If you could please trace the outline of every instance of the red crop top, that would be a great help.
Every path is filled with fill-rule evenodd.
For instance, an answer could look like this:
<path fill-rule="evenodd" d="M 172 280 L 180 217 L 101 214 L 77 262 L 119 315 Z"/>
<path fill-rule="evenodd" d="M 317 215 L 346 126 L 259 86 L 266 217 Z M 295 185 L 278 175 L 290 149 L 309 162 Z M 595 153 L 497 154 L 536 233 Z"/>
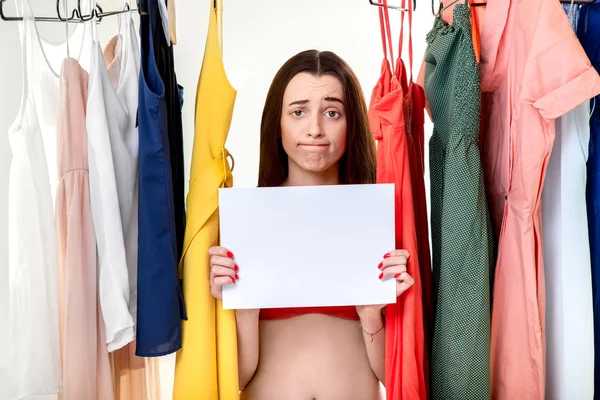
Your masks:
<path fill-rule="evenodd" d="M 355 306 L 333 306 L 331 307 L 313 307 L 291 308 L 271 308 L 261 309 L 259 317 L 260 320 L 273 320 L 284 319 L 301 315 L 312 313 L 326 314 L 332 316 L 345 319 L 354 320 L 358 320 L 360 319 L 357 313 Z"/>

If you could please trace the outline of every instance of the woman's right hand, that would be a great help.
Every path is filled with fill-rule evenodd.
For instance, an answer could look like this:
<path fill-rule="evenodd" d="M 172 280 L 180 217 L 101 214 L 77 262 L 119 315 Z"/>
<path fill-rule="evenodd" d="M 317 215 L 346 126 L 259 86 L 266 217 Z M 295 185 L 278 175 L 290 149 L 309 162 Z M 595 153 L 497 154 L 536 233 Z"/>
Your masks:
<path fill-rule="evenodd" d="M 239 269 L 233 258 L 234 256 L 232 252 L 221 246 L 214 246 L 209 248 L 210 262 L 210 282 L 211 294 L 218 299 L 222 299 L 222 287 L 226 284 L 234 284 L 239 277 L 237 273 Z"/>

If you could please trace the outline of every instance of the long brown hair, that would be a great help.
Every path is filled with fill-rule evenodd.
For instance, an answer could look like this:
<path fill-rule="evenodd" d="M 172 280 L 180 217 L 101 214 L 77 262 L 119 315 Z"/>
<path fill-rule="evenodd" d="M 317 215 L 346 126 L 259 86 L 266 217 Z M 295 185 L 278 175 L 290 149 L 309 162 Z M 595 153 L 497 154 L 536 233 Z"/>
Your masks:
<path fill-rule="evenodd" d="M 319 76 L 324 75 L 330 75 L 336 77 L 341 82 L 344 93 L 344 102 L 347 124 L 346 150 L 339 163 L 340 182 L 347 184 L 359 184 L 376 183 L 376 146 L 370 130 L 367 108 L 359 81 L 347 63 L 334 53 L 327 51 L 307 50 L 296 55 L 288 60 L 279 70 L 275 76 L 269 90 L 263 111 L 261 123 L 260 155 L 258 187 L 269 187 L 280 186 L 288 176 L 288 157 L 283 147 L 281 139 L 281 118 L 284 92 L 291 79 L 299 73 L 304 72 Z"/>

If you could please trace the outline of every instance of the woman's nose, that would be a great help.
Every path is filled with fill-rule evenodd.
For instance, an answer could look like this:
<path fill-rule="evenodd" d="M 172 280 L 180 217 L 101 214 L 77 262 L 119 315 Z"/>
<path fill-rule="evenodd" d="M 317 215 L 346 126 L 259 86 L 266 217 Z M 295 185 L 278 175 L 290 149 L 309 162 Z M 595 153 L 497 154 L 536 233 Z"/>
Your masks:
<path fill-rule="evenodd" d="M 323 136 L 323 132 L 321 124 L 321 121 L 318 115 L 311 118 L 311 121 L 308 132 L 308 136 L 311 138 L 319 138 Z"/>

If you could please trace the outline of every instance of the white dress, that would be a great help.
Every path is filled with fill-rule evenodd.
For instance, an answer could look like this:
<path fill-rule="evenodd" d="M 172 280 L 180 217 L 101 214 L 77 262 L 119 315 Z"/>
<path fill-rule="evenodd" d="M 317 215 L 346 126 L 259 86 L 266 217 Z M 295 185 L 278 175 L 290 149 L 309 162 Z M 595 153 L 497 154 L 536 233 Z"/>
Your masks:
<path fill-rule="evenodd" d="M 10 400 L 19 399 L 35 395 L 53 394 L 61 391 L 61 370 L 58 299 L 58 260 L 53 201 L 53 194 L 58 183 L 56 160 L 56 139 L 58 87 L 59 81 L 58 74 L 51 64 L 58 66 L 67 53 L 66 46 L 43 43 L 38 34 L 29 0 L 17 0 L 17 11 L 24 18 L 19 24 L 23 57 L 23 91 L 19 113 L 9 129 L 9 140 L 13 156 L 10 169 L 8 201 L 9 271 L 9 364 Z M 79 25 L 70 39 L 70 48 L 82 50 L 85 29 Z"/>
<path fill-rule="evenodd" d="M 107 347 L 109 351 L 117 350 L 134 340 L 134 321 L 130 311 L 130 286 L 126 252 L 123 213 L 128 213 L 130 218 L 135 180 L 135 168 L 137 160 L 133 158 L 128 146 L 126 134 L 129 126 L 129 112 L 117 94 L 107 70 L 102 50 L 97 40 L 94 40 L 91 61 L 90 76 L 86 120 L 88 135 L 88 152 L 90 176 L 90 189 L 92 213 L 98 248 L 99 268 L 99 284 L 100 302 L 105 323 Z"/>
<path fill-rule="evenodd" d="M 547 371 L 546 386 L 546 400 L 581 399 L 592 399 L 594 395 L 594 334 L 590 252 L 587 221 L 586 186 L 587 177 L 586 166 L 590 136 L 589 116 L 591 111 L 587 101 L 555 121 L 555 139 L 545 178 L 542 196 L 542 217 L 546 298 L 546 367 Z M 578 18 L 578 9 L 564 3 L 563 7 L 575 29 Z"/>
<path fill-rule="evenodd" d="M 547 359 L 546 400 L 592 399 L 594 395 L 594 335 L 590 252 L 588 234 L 586 204 L 586 165 L 590 132 L 589 123 L 590 107 L 588 101 L 556 121 L 556 134 L 542 193 L 543 233 L 546 292 L 546 341 Z"/>
<path fill-rule="evenodd" d="M 108 72 L 117 94 L 127 111 L 127 123 L 122 135 L 122 139 L 128 151 L 122 151 L 122 156 L 116 158 L 115 168 L 121 214 L 121 220 L 125 237 L 125 247 L 129 277 L 130 299 L 130 312 L 136 322 L 137 310 L 137 277 L 138 225 L 138 177 L 139 137 L 136 125 L 137 119 L 139 74 L 140 66 L 140 52 L 134 23 L 130 13 L 124 25 L 121 34 L 114 38 L 105 49 L 104 56 L 108 66 Z"/>

